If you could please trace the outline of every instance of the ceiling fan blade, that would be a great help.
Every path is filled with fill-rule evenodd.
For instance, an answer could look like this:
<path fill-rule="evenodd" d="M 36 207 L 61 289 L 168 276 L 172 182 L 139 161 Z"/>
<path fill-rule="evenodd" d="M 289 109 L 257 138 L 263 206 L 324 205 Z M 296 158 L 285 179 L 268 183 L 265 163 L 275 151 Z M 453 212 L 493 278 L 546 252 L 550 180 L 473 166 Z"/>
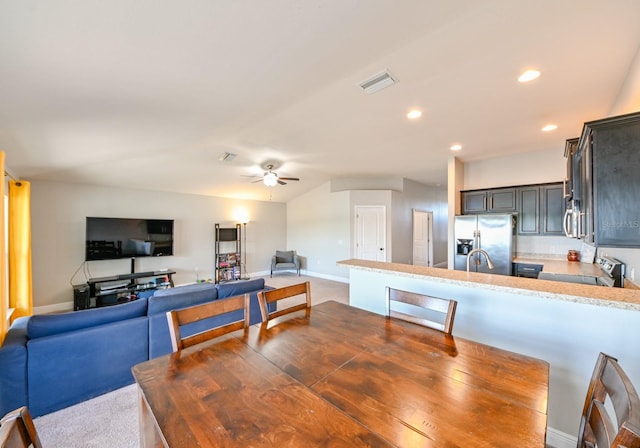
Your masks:
<path fill-rule="evenodd" d="M 286 185 L 286 182 L 283 182 L 282 179 L 284 178 L 278 178 L 278 184 L 282 185 Z"/>
<path fill-rule="evenodd" d="M 299 178 L 289 177 L 279 177 L 279 179 L 284 180 L 294 181 L 298 181 L 300 180 Z"/>
<path fill-rule="evenodd" d="M 250 182 L 253 183 L 263 182 L 263 178 L 258 179 Z"/>

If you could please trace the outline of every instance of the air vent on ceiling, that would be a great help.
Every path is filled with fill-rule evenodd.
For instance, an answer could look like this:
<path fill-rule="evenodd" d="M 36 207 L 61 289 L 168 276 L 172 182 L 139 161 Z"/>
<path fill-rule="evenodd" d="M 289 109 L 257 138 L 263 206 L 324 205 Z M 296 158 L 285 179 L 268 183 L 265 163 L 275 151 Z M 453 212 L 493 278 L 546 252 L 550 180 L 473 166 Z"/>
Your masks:
<path fill-rule="evenodd" d="M 369 95 L 394 84 L 398 82 L 388 71 L 384 71 L 371 77 L 364 81 L 359 84 L 362 89 Z"/>
<path fill-rule="evenodd" d="M 225 152 L 219 156 L 219 161 L 227 162 L 231 162 L 236 156 L 236 154 Z"/>

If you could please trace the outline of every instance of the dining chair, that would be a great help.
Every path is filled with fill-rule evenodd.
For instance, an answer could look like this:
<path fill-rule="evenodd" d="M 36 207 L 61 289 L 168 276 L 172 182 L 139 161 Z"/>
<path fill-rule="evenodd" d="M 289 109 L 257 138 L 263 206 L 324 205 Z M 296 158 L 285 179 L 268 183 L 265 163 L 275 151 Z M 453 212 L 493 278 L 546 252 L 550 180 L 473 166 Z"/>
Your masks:
<path fill-rule="evenodd" d="M 271 319 L 290 313 L 301 310 L 308 309 L 311 307 L 311 293 L 310 282 L 308 281 L 302 283 L 279 288 L 271 290 L 258 292 L 258 300 L 263 322 L 266 322 Z M 305 302 L 282 309 L 271 312 L 268 311 L 268 304 L 301 295 L 305 295 Z"/>
<path fill-rule="evenodd" d="M 177 310 L 167 311 L 167 317 L 172 346 L 174 352 L 220 336 L 249 326 L 249 308 L 250 294 L 245 294 L 213 301 Z M 242 310 L 244 315 L 243 319 L 219 326 L 212 326 L 189 336 L 183 336 L 180 328 L 190 324 L 200 323 L 201 326 L 206 324 L 205 320 L 233 312 Z"/>
<path fill-rule="evenodd" d="M 578 437 L 578 448 L 615 448 L 619 447 L 634 448 L 640 448 L 640 399 L 632 383 L 616 359 L 601 352 L 598 357 L 588 389 L 582 415 Z M 616 418 L 611 418 L 610 409 L 614 412 Z"/>
<path fill-rule="evenodd" d="M 440 298 L 407 291 L 386 287 L 386 316 L 400 319 L 427 327 L 436 329 L 448 334 L 452 333 L 457 304 L 457 300 Z M 404 304 L 401 311 L 392 307 L 392 302 Z"/>
<path fill-rule="evenodd" d="M 0 448 L 26 448 L 30 447 L 37 448 L 43 448 L 32 419 L 27 407 L 23 406 L 6 414 L 0 421 Z"/>

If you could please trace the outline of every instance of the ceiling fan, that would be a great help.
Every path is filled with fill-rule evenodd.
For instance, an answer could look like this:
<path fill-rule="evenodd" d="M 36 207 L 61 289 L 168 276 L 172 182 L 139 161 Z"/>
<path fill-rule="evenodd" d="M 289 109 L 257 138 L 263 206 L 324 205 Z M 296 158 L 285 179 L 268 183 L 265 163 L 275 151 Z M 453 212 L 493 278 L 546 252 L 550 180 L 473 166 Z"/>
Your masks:
<path fill-rule="evenodd" d="M 279 177 L 276 172 L 272 170 L 276 167 L 272 164 L 266 164 L 263 168 L 267 170 L 262 177 L 263 178 L 252 182 L 263 182 L 265 186 L 274 186 L 278 184 L 282 185 L 286 185 L 285 181 L 299 181 L 300 179 L 296 177 Z"/>

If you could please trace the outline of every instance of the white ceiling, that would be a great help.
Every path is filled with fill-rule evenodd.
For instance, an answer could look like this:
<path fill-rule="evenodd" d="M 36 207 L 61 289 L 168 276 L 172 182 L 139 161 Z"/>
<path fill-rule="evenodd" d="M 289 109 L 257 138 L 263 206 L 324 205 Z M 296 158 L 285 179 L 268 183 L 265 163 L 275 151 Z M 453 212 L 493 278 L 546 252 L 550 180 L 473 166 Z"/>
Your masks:
<path fill-rule="evenodd" d="M 465 161 L 513 153 L 563 148 L 565 139 L 579 135 L 583 122 L 609 115 L 640 46 L 640 0 L 538 0 L 529 2 L 508 0 L 183 0 L 0 0 L 0 148 L 7 153 L 7 166 L 20 177 L 263 200 L 286 201 L 335 177 L 400 176 L 431 185 L 446 184 L 447 161 L 453 142 L 465 145 L 456 155 Z M 278 175 L 300 177 L 302 181 L 269 188 L 246 176 L 262 173 L 261 165 L 270 160 L 278 161 Z M 358 83 L 387 68 L 400 82 L 371 96 L 362 92 Z M 540 68 L 542 77 L 527 85 L 515 81 L 524 68 Z M 411 122 L 404 116 L 413 106 L 423 110 L 423 118 Z M 217 160 L 224 151 L 238 154 L 231 163 Z M 559 126 L 556 132 L 542 133 L 540 128 L 551 121 Z"/>

